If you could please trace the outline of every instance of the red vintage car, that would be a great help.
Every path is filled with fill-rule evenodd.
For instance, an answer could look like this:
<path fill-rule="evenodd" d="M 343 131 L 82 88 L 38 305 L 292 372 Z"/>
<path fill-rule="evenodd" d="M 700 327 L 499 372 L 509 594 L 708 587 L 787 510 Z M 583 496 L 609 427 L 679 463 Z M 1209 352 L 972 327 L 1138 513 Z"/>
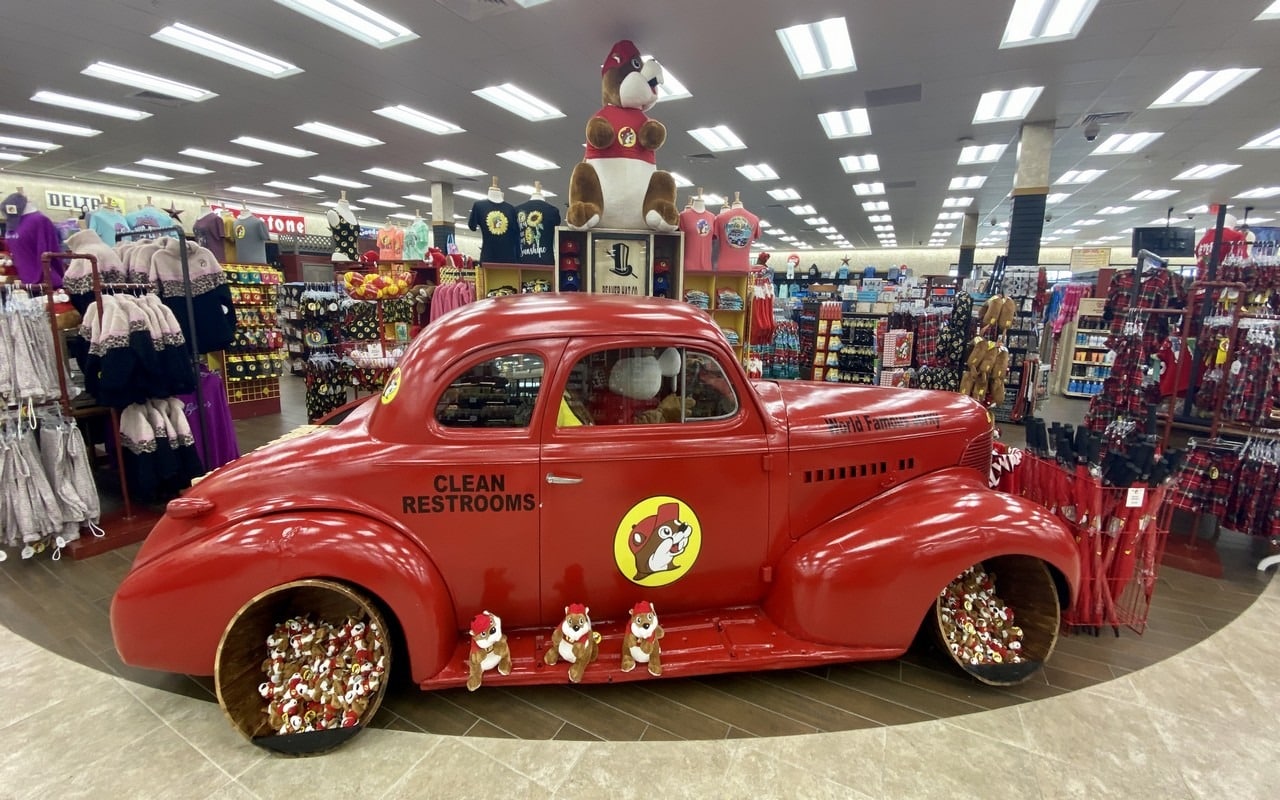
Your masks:
<path fill-rule="evenodd" d="M 484 610 L 501 616 L 510 643 L 510 674 L 486 673 L 486 684 L 566 682 L 566 670 L 543 659 L 569 604 L 585 604 L 602 639 L 599 658 L 581 676 L 584 683 L 652 678 L 646 670 L 622 671 L 619 654 L 629 608 L 649 600 L 663 625 L 662 678 L 898 657 L 933 612 L 940 591 L 972 565 L 1011 558 L 1050 577 L 1055 600 L 1069 601 L 1078 576 L 1078 554 L 1069 533 L 1044 509 L 987 488 L 993 426 L 982 406 L 955 393 L 748 379 L 723 333 L 704 312 L 676 301 L 561 294 L 483 300 L 434 322 L 410 347 L 379 397 L 370 398 L 337 425 L 254 452 L 211 474 L 171 505 L 143 546 L 112 602 L 111 619 L 117 649 L 127 664 L 190 674 L 211 674 L 228 624 L 255 598 L 302 579 L 322 579 L 372 598 L 395 634 L 396 658 L 424 690 L 466 683 L 469 623 Z"/>

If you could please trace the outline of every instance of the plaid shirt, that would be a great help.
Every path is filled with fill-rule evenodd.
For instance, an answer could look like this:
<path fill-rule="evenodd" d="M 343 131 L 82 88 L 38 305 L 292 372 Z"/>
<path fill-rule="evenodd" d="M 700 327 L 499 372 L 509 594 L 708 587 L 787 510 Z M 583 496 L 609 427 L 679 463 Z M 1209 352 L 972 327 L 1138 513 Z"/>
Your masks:
<path fill-rule="evenodd" d="M 1143 277 L 1138 290 L 1137 308 L 1179 308 L 1185 305 L 1186 298 L 1185 289 L 1181 277 L 1167 269 L 1160 268 L 1153 271 Z M 1125 313 L 1132 307 L 1135 276 L 1135 270 L 1130 270 L 1117 275 L 1111 280 L 1104 314 L 1104 318 L 1109 319 L 1113 335 L 1121 333 L 1125 319 Z M 1150 327 L 1156 320 L 1152 318 L 1145 323 Z"/>

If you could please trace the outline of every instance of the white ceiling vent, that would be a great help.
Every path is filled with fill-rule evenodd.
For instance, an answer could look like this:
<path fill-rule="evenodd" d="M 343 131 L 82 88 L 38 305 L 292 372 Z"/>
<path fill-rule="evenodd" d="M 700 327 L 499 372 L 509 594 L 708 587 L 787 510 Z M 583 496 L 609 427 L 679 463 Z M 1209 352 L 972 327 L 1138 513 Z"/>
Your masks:
<path fill-rule="evenodd" d="M 435 0 L 438 4 L 465 19 L 472 22 L 520 9 L 521 5 L 513 0 Z"/>

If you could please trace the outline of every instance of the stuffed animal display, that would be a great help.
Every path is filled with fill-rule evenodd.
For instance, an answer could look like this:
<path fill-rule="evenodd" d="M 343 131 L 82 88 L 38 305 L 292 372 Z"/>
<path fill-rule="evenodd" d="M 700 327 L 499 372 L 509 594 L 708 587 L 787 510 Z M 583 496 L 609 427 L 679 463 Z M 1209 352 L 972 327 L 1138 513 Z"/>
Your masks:
<path fill-rule="evenodd" d="M 511 671 L 511 661 L 510 652 L 506 637 L 503 633 L 501 619 L 496 615 L 486 610 L 474 618 L 470 626 L 471 644 L 468 659 L 469 672 L 466 686 L 469 691 L 475 691 L 482 683 L 484 672 L 496 668 L 501 675 L 508 675 Z"/>
<path fill-rule="evenodd" d="M 1026 659 L 1022 652 L 1024 631 L 1014 623 L 1014 609 L 1010 607 L 995 593 L 996 574 L 985 571 L 982 565 L 972 567 L 945 588 L 938 599 L 938 611 L 943 638 L 956 659 L 965 665 L 1019 664 Z"/>
<path fill-rule="evenodd" d="M 987 300 L 983 307 L 981 314 L 980 330 L 986 330 L 992 328 L 1000 333 L 1006 333 L 1012 326 L 1018 310 L 1017 301 L 1012 298 L 1001 295 L 994 295 Z"/>
<path fill-rule="evenodd" d="M 635 669 L 637 663 L 646 664 L 650 674 L 656 677 L 661 675 L 660 640 L 665 634 L 659 623 L 656 612 L 649 601 L 641 601 L 630 609 L 630 618 L 623 640 L 621 660 L 621 671 L 630 672 Z"/>
<path fill-rule="evenodd" d="M 549 666 L 555 666 L 562 657 L 569 665 L 569 680 L 575 684 L 581 681 L 588 665 L 598 658 L 601 635 L 593 630 L 589 614 L 589 608 L 582 603 L 573 603 L 565 607 L 565 616 L 562 622 L 552 633 L 552 642 L 544 656 L 544 662 Z"/>
<path fill-rule="evenodd" d="M 966 372 L 962 375 L 959 388 L 960 393 L 971 397 L 979 402 L 997 405 L 1003 401 L 1005 394 L 1005 383 L 1009 366 L 1009 350 L 1003 344 L 978 336 L 973 339 L 969 355 L 966 361 Z"/>
<path fill-rule="evenodd" d="M 566 226 L 578 230 L 600 227 L 629 230 L 675 231 L 679 224 L 675 181 L 669 173 L 657 170 L 655 153 L 666 141 L 666 129 L 661 123 L 648 117 L 646 113 L 659 99 L 657 87 L 663 83 L 663 69 L 654 59 L 643 60 L 637 47 L 628 39 L 614 44 L 602 67 L 602 108 L 587 122 L 585 158 L 575 168 L 571 177 Z"/>

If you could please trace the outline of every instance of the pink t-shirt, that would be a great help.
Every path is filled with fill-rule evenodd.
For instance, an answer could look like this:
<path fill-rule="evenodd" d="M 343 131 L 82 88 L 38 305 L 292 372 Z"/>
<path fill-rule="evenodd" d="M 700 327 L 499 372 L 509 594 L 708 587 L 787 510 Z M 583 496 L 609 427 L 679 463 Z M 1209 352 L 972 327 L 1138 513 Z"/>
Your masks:
<path fill-rule="evenodd" d="M 683 268 L 687 271 L 712 271 L 712 241 L 716 234 L 716 217 L 708 211 L 699 212 L 691 208 L 686 208 L 680 213 L 679 228 L 684 234 L 684 255 Z"/>
<path fill-rule="evenodd" d="M 714 232 L 720 246 L 716 267 L 721 271 L 750 271 L 750 246 L 760 235 L 758 217 L 743 208 L 727 208 L 715 217 Z"/>

